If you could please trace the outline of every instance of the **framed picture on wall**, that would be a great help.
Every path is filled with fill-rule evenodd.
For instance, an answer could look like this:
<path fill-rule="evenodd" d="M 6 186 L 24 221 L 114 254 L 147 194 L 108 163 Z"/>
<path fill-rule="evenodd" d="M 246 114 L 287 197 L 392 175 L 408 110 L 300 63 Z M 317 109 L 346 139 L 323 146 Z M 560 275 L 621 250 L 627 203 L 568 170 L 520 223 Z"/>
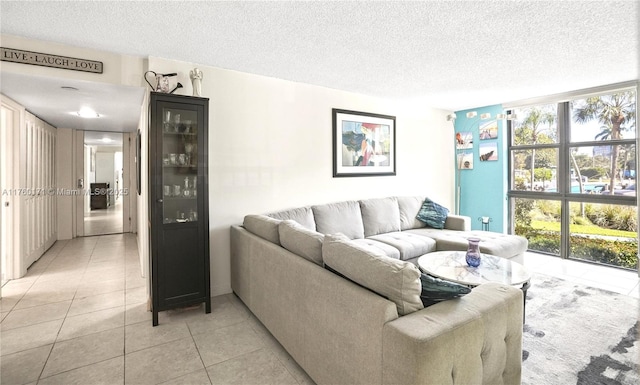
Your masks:
<path fill-rule="evenodd" d="M 392 116 L 339 109 L 332 109 L 333 163 L 333 177 L 387 176 L 396 175 L 396 148 L 395 143 L 396 117 Z"/>
<path fill-rule="evenodd" d="M 479 147 L 479 161 L 497 161 L 498 159 L 497 142 L 490 142 L 486 143 L 481 143 Z"/>
<path fill-rule="evenodd" d="M 465 152 L 457 154 L 458 168 L 460 170 L 469 170 L 473 169 L 473 152 Z"/>
<path fill-rule="evenodd" d="M 456 149 L 459 150 L 469 149 L 473 148 L 473 133 L 471 132 L 458 132 L 455 134 L 456 144 Z"/>
<path fill-rule="evenodd" d="M 479 139 L 482 140 L 496 139 L 498 136 L 498 125 L 497 120 L 493 120 L 479 125 Z"/>

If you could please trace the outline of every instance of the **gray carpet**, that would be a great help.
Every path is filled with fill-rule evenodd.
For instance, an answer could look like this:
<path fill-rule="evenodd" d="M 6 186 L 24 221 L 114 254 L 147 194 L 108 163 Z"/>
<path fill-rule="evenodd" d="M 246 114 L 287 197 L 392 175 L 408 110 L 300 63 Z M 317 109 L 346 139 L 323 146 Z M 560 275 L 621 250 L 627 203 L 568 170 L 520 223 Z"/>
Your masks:
<path fill-rule="evenodd" d="M 532 285 L 527 294 L 526 315 L 523 337 L 523 355 L 522 384 L 531 385 L 557 384 L 562 385 L 577 384 L 581 385 L 594 384 L 613 385 L 640 384 L 640 345 L 638 341 L 639 299 L 577 284 L 552 277 L 537 274 L 532 277 Z"/>

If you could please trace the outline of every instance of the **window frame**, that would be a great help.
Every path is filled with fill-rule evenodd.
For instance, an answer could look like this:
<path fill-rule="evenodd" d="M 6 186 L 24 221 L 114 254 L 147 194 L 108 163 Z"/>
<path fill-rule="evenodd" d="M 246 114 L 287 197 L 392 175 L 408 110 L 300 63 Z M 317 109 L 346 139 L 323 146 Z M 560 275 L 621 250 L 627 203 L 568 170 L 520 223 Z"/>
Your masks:
<path fill-rule="evenodd" d="M 508 163 L 507 187 L 508 233 L 515 234 L 514 202 L 516 198 L 540 200 L 557 200 L 561 202 L 561 231 L 560 258 L 569 259 L 569 245 L 570 237 L 569 220 L 570 212 L 569 207 L 572 202 L 636 206 L 636 217 L 640 219 L 640 206 L 638 202 L 640 196 L 637 192 L 635 196 L 625 196 L 610 194 L 571 193 L 571 179 L 568 175 L 572 167 L 570 153 L 571 148 L 598 146 L 635 145 L 635 161 L 637 166 L 639 156 L 638 152 L 640 139 L 638 133 L 638 83 L 633 82 L 602 87 L 522 101 L 503 105 L 507 114 L 511 114 L 517 109 L 555 103 L 557 107 L 557 142 L 548 144 L 514 145 L 514 126 L 512 120 L 507 120 L 507 155 Z M 625 91 L 634 91 L 636 95 L 636 133 L 633 139 L 600 140 L 571 142 L 571 102 L 575 100 L 595 96 L 611 94 Z M 556 171 L 557 192 L 549 192 L 532 190 L 514 190 L 514 153 L 520 150 L 558 149 L 558 167 Z M 633 178 L 637 186 L 638 178 L 638 171 Z M 640 277 L 640 261 L 637 268 Z"/>

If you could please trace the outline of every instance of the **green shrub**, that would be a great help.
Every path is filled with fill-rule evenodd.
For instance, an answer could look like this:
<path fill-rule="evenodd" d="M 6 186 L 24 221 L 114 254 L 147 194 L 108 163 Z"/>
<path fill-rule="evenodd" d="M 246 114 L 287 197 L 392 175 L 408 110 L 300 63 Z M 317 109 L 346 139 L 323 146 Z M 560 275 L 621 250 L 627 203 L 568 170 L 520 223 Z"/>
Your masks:
<path fill-rule="evenodd" d="M 533 209 L 534 205 L 534 201 L 530 199 L 516 199 L 515 204 L 514 216 L 515 216 L 516 227 L 520 226 L 531 227 L 531 218 L 530 214 Z"/>
<path fill-rule="evenodd" d="M 605 228 L 623 230 L 637 232 L 637 227 L 636 208 L 632 206 L 602 205 L 589 204 L 585 208 L 585 213 L 592 223 L 598 226 Z"/>
<path fill-rule="evenodd" d="M 577 258 L 618 266 L 631 269 L 636 269 L 638 260 L 637 251 L 637 241 L 622 241 L 572 236 L 570 242 L 570 254 L 572 258 Z"/>
<path fill-rule="evenodd" d="M 575 258 L 582 259 L 625 268 L 630 269 L 637 269 L 638 259 L 637 249 L 638 245 L 637 240 L 623 241 L 572 235 L 570 238 L 570 257 Z M 516 226 L 515 231 L 517 235 L 521 235 L 528 239 L 530 250 L 560 255 L 560 233 L 558 232 L 536 230 L 522 226 Z"/>
<path fill-rule="evenodd" d="M 554 219 L 558 220 L 561 216 L 561 206 L 559 201 L 545 200 L 536 200 L 536 207 L 543 217 L 550 219 Z"/>

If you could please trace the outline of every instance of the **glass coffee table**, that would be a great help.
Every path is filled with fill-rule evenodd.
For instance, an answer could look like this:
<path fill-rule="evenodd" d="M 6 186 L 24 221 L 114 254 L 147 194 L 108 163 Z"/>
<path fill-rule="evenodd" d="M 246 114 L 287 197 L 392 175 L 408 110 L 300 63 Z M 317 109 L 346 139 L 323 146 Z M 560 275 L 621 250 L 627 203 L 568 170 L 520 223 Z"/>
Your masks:
<path fill-rule="evenodd" d="M 524 266 L 519 263 L 511 261 L 507 259 L 492 255 L 483 253 L 481 259 L 481 264 L 477 267 L 471 267 L 467 265 L 465 258 L 466 251 L 441 251 L 426 254 L 418 258 L 417 262 L 419 267 L 425 274 L 445 280 L 458 283 L 472 288 L 481 284 L 489 282 L 500 283 L 519 287 L 523 292 L 524 301 L 523 306 L 526 307 L 526 297 L 527 291 L 530 286 L 531 274 Z"/>

